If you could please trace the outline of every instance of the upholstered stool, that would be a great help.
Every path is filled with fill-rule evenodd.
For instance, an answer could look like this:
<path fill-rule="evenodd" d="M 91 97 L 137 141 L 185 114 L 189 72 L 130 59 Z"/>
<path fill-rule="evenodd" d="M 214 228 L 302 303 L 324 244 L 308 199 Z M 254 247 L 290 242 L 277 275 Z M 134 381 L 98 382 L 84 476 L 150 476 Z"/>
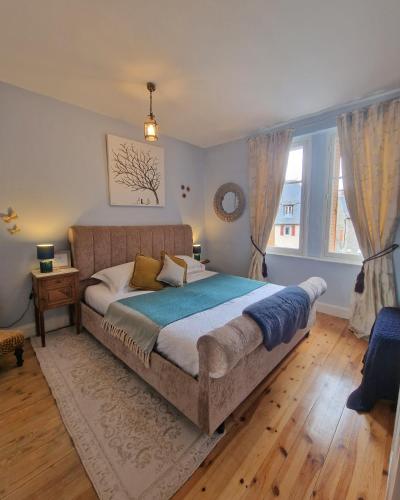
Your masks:
<path fill-rule="evenodd" d="M 13 352 L 17 359 L 17 366 L 23 366 L 23 354 L 24 336 L 21 331 L 17 330 L 0 330 L 0 356 L 6 354 Z"/>

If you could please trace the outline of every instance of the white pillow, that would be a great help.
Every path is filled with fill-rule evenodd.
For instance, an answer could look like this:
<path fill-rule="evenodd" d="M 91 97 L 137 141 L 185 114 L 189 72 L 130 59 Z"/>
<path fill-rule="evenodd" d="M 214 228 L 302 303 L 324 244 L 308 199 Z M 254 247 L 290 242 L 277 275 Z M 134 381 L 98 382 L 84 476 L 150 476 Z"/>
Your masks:
<path fill-rule="evenodd" d="M 157 277 L 157 281 L 163 282 L 175 287 L 179 287 L 183 286 L 184 282 L 185 268 L 175 263 L 169 256 L 165 254 L 164 259 L 164 264 L 161 271 Z"/>
<path fill-rule="evenodd" d="M 113 293 L 118 293 L 125 289 L 129 288 L 129 283 L 133 273 L 134 266 L 134 262 L 131 262 L 123 264 L 104 269 L 92 275 L 92 278 L 95 278 L 105 283 Z"/>
<path fill-rule="evenodd" d="M 184 255 L 177 255 L 175 256 L 185 261 L 187 265 L 187 273 L 189 274 L 204 271 L 206 266 L 199 261 L 191 257 Z"/>

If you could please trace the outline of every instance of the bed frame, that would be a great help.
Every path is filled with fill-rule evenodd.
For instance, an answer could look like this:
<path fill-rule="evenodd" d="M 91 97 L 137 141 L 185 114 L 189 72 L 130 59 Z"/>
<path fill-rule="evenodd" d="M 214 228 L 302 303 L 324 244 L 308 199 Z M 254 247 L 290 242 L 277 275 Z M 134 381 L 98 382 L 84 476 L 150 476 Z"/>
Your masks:
<path fill-rule="evenodd" d="M 86 287 L 97 282 L 90 278 L 94 273 L 111 266 L 133 261 L 137 252 L 159 258 L 161 250 L 174 254 L 192 256 L 193 239 L 191 226 L 185 225 L 167 225 L 165 226 L 72 226 L 69 231 L 69 240 L 71 245 L 73 264 L 79 270 L 82 316 L 82 325 L 116 356 L 153 387 L 197 426 L 209 434 L 221 429 L 225 420 L 235 409 L 299 342 L 308 333 L 308 329 L 299 330 L 289 344 L 282 344 L 269 353 L 261 343 L 262 337 L 257 325 L 249 318 L 241 316 L 226 325 L 225 330 L 217 329 L 198 340 L 199 362 L 199 377 L 193 377 L 156 352 L 151 353 L 150 368 L 146 368 L 130 350 L 118 339 L 105 332 L 101 326 L 102 316 L 85 303 L 83 298 Z M 215 368 L 216 360 L 220 363 L 220 353 L 228 354 L 225 369 L 217 373 Z M 229 342 L 238 335 L 240 329 L 240 347 L 230 346 Z M 217 349 L 222 345 L 221 353 Z"/>

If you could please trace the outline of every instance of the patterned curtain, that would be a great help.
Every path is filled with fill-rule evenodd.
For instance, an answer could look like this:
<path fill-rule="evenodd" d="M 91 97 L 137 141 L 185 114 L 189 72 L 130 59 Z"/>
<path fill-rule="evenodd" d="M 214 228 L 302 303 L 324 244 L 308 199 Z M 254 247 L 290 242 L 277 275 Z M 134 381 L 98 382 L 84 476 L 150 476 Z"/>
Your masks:
<path fill-rule="evenodd" d="M 368 108 L 347 113 L 340 116 L 337 121 L 341 151 L 344 191 L 346 201 L 364 259 L 381 251 L 393 244 L 399 220 L 400 200 L 400 99 L 396 99 L 368 107 Z M 377 314 L 382 307 L 396 305 L 396 296 L 393 269 L 393 254 L 365 263 L 364 293 L 353 292 L 350 328 L 358 337 L 368 336 Z"/>
<path fill-rule="evenodd" d="M 287 129 L 249 139 L 248 145 L 249 149 L 250 201 L 250 213 L 251 235 L 255 244 L 263 251 L 265 251 L 270 233 L 275 220 L 285 179 L 285 175 L 292 137 L 292 130 Z M 263 257 L 253 246 L 249 272 L 249 277 L 255 279 L 263 279 L 262 267 Z"/>

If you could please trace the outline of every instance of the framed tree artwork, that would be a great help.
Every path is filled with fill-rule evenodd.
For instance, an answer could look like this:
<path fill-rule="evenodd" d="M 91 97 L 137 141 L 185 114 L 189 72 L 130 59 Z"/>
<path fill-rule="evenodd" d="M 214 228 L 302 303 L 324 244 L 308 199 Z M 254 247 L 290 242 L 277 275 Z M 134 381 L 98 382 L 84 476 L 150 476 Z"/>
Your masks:
<path fill-rule="evenodd" d="M 165 186 L 164 153 L 163 148 L 112 135 L 107 135 L 107 146 L 110 204 L 115 205 L 146 206 L 153 206 L 163 207 L 165 203 Z"/>

